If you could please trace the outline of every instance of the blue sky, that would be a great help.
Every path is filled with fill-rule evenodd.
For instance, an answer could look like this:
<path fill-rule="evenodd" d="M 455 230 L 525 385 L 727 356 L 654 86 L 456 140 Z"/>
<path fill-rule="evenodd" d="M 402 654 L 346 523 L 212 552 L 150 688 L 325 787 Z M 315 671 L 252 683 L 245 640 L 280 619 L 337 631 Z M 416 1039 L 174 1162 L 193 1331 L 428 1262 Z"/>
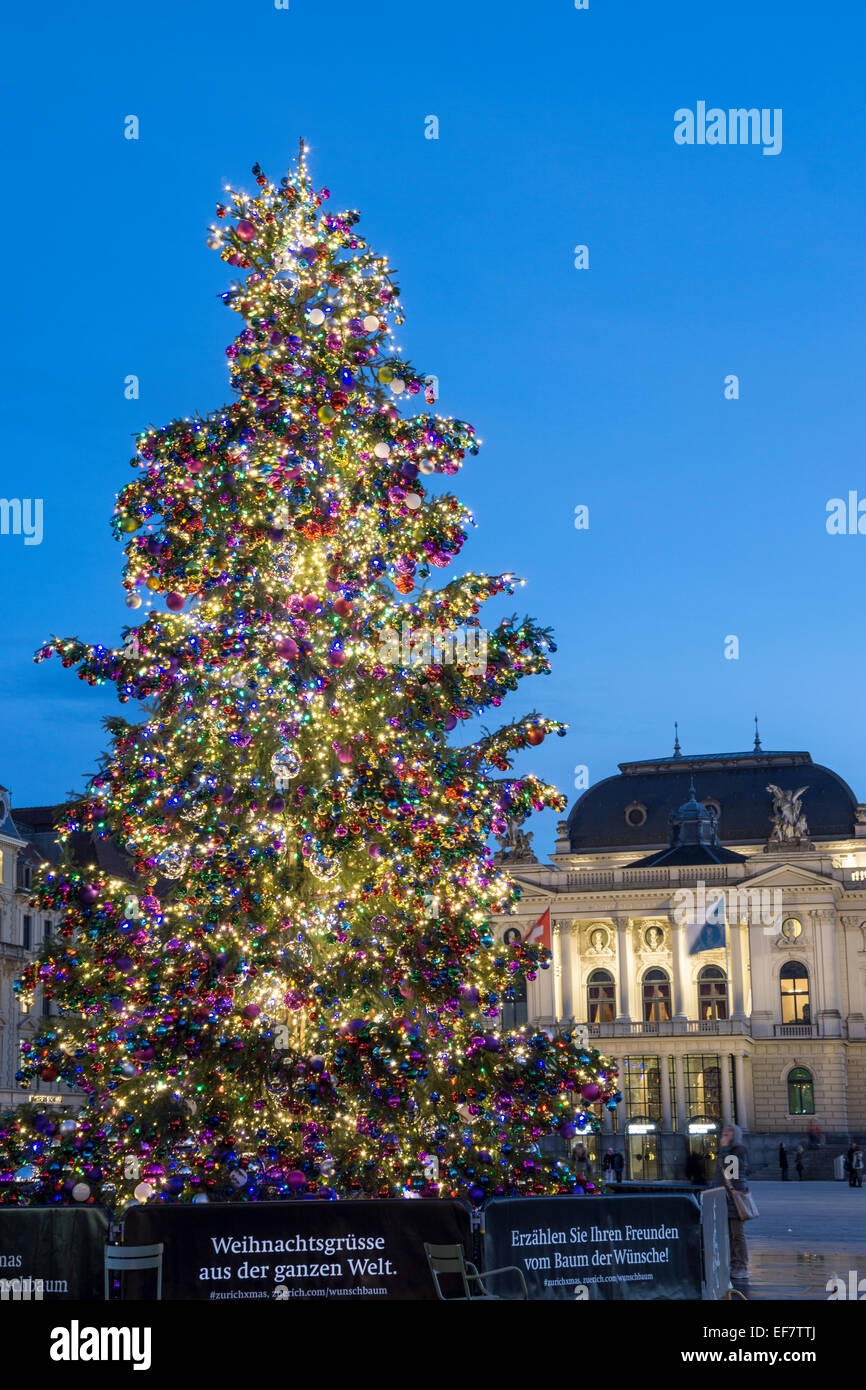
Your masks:
<path fill-rule="evenodd" d="M 56 800 L 80 786 L 104 742 L 99 718 L 116 707 L 111 690 L 92 691 L 54 661 L 35 667 L 31 652 L 51 632 L 113 644 L 128 615 L 120 585 L 120 550 L 108 530 L 115 491 L 130 478 L 131 436 L 145 424 L 216 407 L 230 396 L 223 354 L 237 323 L 217 299 L 228 270 L 204 242 L 223 183 L 251 187 L 254 161 L 278 179 L 305 135 L 315 180 L 331 187 L 334 207 L 359 207 L 366 236 L 398 266 L 407 320 L 400 342 L 417 366 L 440 377 L 440 409 L 473 421 L 486 445 L 456 481 L 480 523 L 460 557 L 467 568 L 524 574 L 523 606 L 557 630 L 555 673 L 510 703 L 515 716 L 534 705 L 572 726 L 568 740 L 551 739 L 523 761 L 569 793 L 576 763 L 598 781 L 621 761 L 669 752 L 677 718 L 685 753 L 749 748 L 757 710 L 765 748 L 808 749 L 866 797 L 866 751 L 860 736 L 864 664 L 861 639 L 866 536 L 826 534 L 826 501 L 866 487 L 862 462 L 864 329 L 862 56 L 866 22 L 861 4 L 736 1 L 719 7 L 595 0 L 582 12 L 569 0 L 412 6 L 387 0 L 291 0 L 285 12 L 265 0 L 156 3 L 16 12 L 7 23 L 2 496 L 44 499 L 44 542 L 27 548 L 20 536 L 0 536 L 4 623 L 0 775 L 18 804 Z M 759 147 L 675 145 L 674 111 L 697 104 L 783 109 L 783 152 L 768 158 Z M 553 814 L 535 826 L 538 847 L 552 845 Z M 123 399 L 126 374 L 141 378 L 140 400 Z M 126 115 L 140 117 L 140 140 L 122 138 Z M 575 505 L 590 506 L 589 530 L 574 530 Z M 573 268 L 575 245 L 589 246 L 590 270 Z M 724 399 L 726 374 L 739 375 L 740 400 Z M 439 140 L 424 139 L 426 116 L 439 117 Z M 724 659 L 726 636 L 739 637 L 739 660 Z"/>

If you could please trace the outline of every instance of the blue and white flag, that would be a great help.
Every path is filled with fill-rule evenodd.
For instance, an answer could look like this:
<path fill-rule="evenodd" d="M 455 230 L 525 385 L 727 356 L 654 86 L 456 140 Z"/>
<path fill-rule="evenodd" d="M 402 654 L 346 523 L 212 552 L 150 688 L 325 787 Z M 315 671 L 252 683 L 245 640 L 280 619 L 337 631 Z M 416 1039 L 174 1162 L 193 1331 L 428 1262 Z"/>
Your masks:
<path fill-rule="evenodd" d="M 686 921 L 685 929 L 688 954 L 693 955 L 706 951 L 722 949 L 726 948 L 726 910 L 725 895 L 723 890 L 707 896 L 704 882 L 698 882 L 695 897 L 694 909 Z"/>

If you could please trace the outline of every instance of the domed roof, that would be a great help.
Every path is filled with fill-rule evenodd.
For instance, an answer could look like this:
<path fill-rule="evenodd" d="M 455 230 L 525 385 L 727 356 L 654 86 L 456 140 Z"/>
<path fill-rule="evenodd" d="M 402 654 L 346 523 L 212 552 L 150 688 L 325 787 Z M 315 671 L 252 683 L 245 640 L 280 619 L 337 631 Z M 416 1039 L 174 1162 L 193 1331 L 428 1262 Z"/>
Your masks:
<path fill-rule="evenodd" d="M 693 783 L 690 786 L 690 793 L 689 800 L 683 803 L 673 815 L 672 819 L 678 822 L 693 821 L 706 821 L 713 822 L 716 818 L 714 812 L 706 806 L 697 801 Z"/>
<path fill-rule="evenodd" d="M 726 844 L 766 842 L 770 833 L 773 798 L 768 785 L 792 792 L 807 786 L 801 801 L 811 840 L 853 838 L 858 800 L 846 782 L 833 771 L 813 762 L 808 752 L 772 752 L 759 749 L 751 752 L 673 757 L 620 764 L 619 775 L 606 778 L 583 793 L 570 812 L 567 823 L 570 848 L 575 853 L 621 848 L 660 847 L 669 843 L 672 807 L 681 824 L 703 825 L 709 810 L 716 812 L 719 838 Z M 691 792 L 692 778 L 699 788 L 698 795 Z"/>

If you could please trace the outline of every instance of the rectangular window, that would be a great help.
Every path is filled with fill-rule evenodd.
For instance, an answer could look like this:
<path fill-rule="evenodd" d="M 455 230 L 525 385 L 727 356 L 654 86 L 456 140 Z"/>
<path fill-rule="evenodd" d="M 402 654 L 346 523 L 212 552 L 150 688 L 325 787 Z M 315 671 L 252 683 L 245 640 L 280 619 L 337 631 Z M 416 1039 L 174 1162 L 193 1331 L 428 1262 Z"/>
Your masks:
<path fill-rule="evenodd" d="M 30 915 L 24 915 L 22 922 L 22 944 L 25 950 L 29 951 L 32 950 L 32 919 Z"/>
<path fill-rule="evenodd" d="M 677 1088 L 675 1058 L 672 1054 L 668 1059 L 669 1077 L 669 1083 L 671 1098 L 671 1127 L 674 1132 L 677 1130 Z"/>
<path fill-rule="evenodd" d="M 43 920 L 43 943 L 49 942 L 51 937 L 52 924 L 50 920 Z"/>
<path fill-rule="evenodd" d="M 686 1111 L 688 1119 L 704 1118 L 721 1120 L 721 1080 L 720 1059 L 718 1055 L 704 1054 L 691 1054 L 683 1058 Z"/>
<path fill-rule="evenodd" d="M 629 1120 L 643 1118 L 660 1122 L 662 1118 L 660 1071 L 660 1059 L 656 1056 L 630 1056 L 625 1059 L 625 1075 L 620 1080 L 626 1103 L 626 1112 Z"/>

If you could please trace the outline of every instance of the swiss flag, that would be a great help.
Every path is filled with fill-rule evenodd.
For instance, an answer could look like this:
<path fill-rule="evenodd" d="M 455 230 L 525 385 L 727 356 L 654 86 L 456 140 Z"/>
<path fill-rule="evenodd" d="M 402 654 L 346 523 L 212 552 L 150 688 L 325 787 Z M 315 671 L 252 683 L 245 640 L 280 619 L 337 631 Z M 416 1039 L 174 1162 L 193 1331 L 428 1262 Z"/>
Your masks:
<path fill-rule="evenodd" d="M 551 924 L 550 909 L 549 907 L 526 933 L 523 939 L 525 944 L 540 945 L 551 951 Z"/>

